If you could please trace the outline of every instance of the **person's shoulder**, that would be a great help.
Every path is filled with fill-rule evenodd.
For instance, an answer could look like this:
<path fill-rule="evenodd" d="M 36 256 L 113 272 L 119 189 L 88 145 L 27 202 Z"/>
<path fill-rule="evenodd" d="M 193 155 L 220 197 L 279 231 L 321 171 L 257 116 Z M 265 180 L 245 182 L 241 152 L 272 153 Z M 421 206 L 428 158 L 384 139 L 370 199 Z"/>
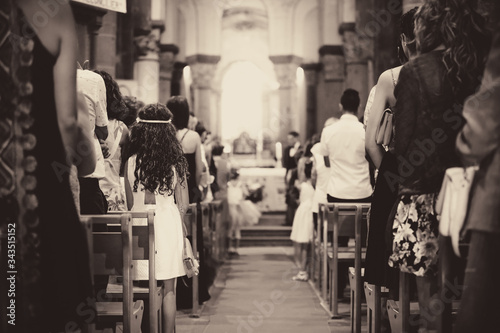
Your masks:
<path fill-rule="evenodd" d="M 77 69 L 77 78 L 82 79 L 84 79 L 88 81 L 96 82 L 100 82 L 104 83 L 102 76 L 92 71 L 88 70 Z"/>

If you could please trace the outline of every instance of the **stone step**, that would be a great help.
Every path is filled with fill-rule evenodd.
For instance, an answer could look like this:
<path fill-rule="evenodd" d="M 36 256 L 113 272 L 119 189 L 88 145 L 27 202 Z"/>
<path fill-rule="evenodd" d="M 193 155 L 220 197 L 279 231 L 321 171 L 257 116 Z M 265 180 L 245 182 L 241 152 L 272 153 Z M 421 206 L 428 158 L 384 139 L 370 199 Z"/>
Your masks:
<path fill-rule="evenodd" d="M 252 236 L 250 237 L 243 237 L 240 241 L 240 247 L 267 246 L 292 246 L 292 242 L 288 236 L 277 236 L 273 237 L 263 236 Z"/>
<path fill-rule="evenodd" d="M 276 226 L 280 226 L 284 224 L 285 222 L 285 215 L 281 213 L 279 214 L 274 214 L 266 213 L 261 216 L 258 225 L 262 226 L 267 225 L 271 226 L 272 225 Z"/>
<path fill-rule="evenodd" d="M 291 246 L 292 244 L 290 237 L 292 227 L 288 226 L 274 225 L 261 225 L 260 223 L 254 226 L 242 227 L 241 232 L 242 238 L 240 242 L 240 246 Z"/>
<path fill-rule="evenodd" d="M 283 226 L 261 225 L 259 224 L 255 226 L 244 227 L 241 229 L 241 233 L 242 237 L 253 237 L 257 236 L 268 237 L 276 237 L 280 236 L 289 237 L 291 232 L 292 227 L 288 226 Z"/>

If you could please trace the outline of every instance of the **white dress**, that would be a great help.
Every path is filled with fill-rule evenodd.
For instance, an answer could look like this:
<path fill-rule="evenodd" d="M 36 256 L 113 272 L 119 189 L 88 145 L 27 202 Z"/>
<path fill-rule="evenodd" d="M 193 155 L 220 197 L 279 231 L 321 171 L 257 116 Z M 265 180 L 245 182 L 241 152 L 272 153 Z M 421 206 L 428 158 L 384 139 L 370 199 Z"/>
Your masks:
<path fill-rule="evenodd" d="M 290 237 L 291 240 L 298 243 L 308 243 L 312 241 L 313 237 L 313 231 L 314 227 L 313 223 L 312 208 L 314 193 L 314 189 L 309 180 L 305 182 L 301 183 L 300 194 L 300 203 L 295 214 L 293 222 L 292 231 Z"/>
<path fill-rule="evenodd" d="M 133 192 L 134 205 L 131 211 L 146 211 L 151 208 L 155 209 L 155 221 L 154 219 L 156 252 L 155 271 L 157 280 L 165 280 L 186 275 L 183 264 L 183 252 L 184 240 L 180 215 L 178 208 L 175 203 L 173 195 L 162 195 L 155 193 L 156 205 L 146 204 L 144 202 L 145 193 L 142 189 L 142 185 L 139 184 L 137 192 Z M 145 260 L 134 260 L 133 277 L 134 280 L 148 280 L 148 262 Z M 128 165 L 127 176 L 132 189 L 135 179 L 134 172 L 136 163 L 134 155 L 128 161 Z M 134 219 L 133 224 L 138 225 L 147 224 L 146 219 Z M 174 178 L 173 183 L 175 187 L 177 179 L 174 169 Z"/>
<path fill-rule="evenodd" d="M 319 204 L 321 203 L 325 204 L 329 202 L 327 202 L 327 186 L 329 181 L 330 175 L 330 168 L 326 166 L 324 160 L 324 156 L 319 153 L 319 142 L 311 148 L 311 152 L 314 157 L 314 161 L 317 175 L 315 191 L 312 204 L 312 213 L 319 213 Z"/>

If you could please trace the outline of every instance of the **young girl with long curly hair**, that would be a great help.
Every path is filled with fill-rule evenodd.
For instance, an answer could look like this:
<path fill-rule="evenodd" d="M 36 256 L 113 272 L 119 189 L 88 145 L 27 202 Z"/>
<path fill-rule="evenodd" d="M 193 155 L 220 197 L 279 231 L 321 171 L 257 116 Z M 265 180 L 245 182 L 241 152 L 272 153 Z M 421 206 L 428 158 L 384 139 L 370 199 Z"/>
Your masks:
<path fill-rule="evenodd" d="M 176 278 L 186 274 L 183 265 L 183 252 L 184 236 L 186 231 L 183 222 L 184 216 L 189 204 L 189 200 L 186 183 L 187 169 L 187 163 L 180 145 L 176 137 L 176 130 L 172 122 L 172 114 L 163 103 L 145 105 L 138 113 L 137 123 L 131 128 L 130 141 L 128 148 L 128 159 L 126 169 L 126 182 L 129 182 L 128 194 L 133 196 L 134 200 L 132 211 L 143 211 L 151 208 L 155 208 L 155 241 L 157 254 L 155 271 L 157 280 L 164 280 L 165 292 L 163 303 L 163 322 L 164 332 L 170 333 L 174 332 L 175 326 L 176 302 Z M 136 273 L 136 279 L 144 280 L 139 269 Z"/>

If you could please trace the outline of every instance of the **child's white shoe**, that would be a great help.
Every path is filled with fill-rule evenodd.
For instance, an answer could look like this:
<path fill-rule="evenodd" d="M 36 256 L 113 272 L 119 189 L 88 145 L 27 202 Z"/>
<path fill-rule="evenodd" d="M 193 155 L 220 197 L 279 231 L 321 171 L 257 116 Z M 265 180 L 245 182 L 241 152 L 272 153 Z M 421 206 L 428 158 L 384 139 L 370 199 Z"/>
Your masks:
<path fill-rule="evenodd" d="M 308 281 L 308 273 L 305 271 L 299 271 L 299 273 L 291 278 L 295 281 Z"/>

